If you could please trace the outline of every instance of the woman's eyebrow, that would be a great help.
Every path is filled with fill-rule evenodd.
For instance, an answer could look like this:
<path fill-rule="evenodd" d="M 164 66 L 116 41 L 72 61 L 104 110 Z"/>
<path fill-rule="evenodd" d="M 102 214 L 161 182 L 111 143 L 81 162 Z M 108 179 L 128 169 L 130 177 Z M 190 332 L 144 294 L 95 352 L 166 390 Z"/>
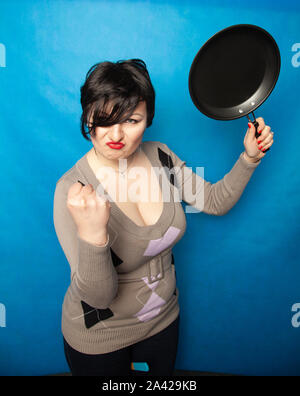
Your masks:
<path fill-rule="evenodd" d="M 134 113 L 131 115 L 139 115 L 143 117 L 143 114 L 139 113 Z"/>

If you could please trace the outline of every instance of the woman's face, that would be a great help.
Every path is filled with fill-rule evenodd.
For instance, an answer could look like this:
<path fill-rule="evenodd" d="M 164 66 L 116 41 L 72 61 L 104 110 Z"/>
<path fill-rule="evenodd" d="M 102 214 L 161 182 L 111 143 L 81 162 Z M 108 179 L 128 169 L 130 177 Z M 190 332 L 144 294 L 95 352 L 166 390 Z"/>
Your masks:
<path fill-rule="evenodd" d="M 146 102 L 144 101 L 138 104 L 133 113 L 125 122 L 106 127 L 95 127 L 95 135 L 90 137 L 97 153 L 110 160 L 128 158 L 138 147 L 142 140 L 143 135 L 146 128 L 147 120 L 147 115 Z M 106 144 L 109 142 L 121 142 L 125 145 L 120 149 L 115 149 L 111 148 Z"/>

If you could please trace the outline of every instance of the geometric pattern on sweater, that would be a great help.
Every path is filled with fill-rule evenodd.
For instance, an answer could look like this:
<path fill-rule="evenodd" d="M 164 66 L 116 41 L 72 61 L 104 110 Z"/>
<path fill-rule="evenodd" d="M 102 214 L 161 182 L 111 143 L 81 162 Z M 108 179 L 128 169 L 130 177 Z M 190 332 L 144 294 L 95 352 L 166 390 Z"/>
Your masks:
<path fill-rule="evenodd" d="M 111 247 L 110 248 L 112 260 L 114 267 L 116 267 L 123 263 L 123 262 L 116 253 L 115 253 Z"/>
<path fill-rule="evenodd" d="M 171 266 L 172 265 L 174 265 L 174 269 L 175 275 L 176 284 L 177 284 L 176 267 L 175 269 L 175 267 L 174 256 L 172 252 Z M 174 294 L 176 297 L 176 285 L 175 287 L 173 295 Z"/>
<path fill-rule="evenodd" d="M 84 314 L 84 319 L 86 328 L 88 329 L 101 321 L 105 320 L 113 316 L 113 312 L 109 308 L 103 309 L 96 308 L 91 306 L 85 302 L 81 300 L 81 303 Z M 152 303 L 152 308 L 151 310 L 152 314 L 157 314 L 160 310 L 159 306 L 163 305 L 166 302 L 153 292 L 151 296 L 147 303 L 147 309 Z M 113 260 L 115 266 L 119 265 L 122 262 L 116 254 L 111 250 L 114 255 Z M 145 305 L 141 311 L 136 316 L 141 315 L 140 319 L 149 317 L 149 313 L 142 315 L 143 310 L 146 310 Z M 155 282 L 148 286 L 153 290 L 157 286 L 157 282 Z M 172 252 L 172 259 L 171 264 L 174 265 L 174 256 Z M 156 304 L 156 309 L 153 309 L 153 304 Z M 147 283 L 148 277 L 143 280 Z M 173 294 L 176 295 L 176 286 Z M 176 269 L 175 271 L 175 278 L 176 276 Z"/>
<path fill-rule="evenodd" d="M 157 239 L 151 240 L 150 240 L 146 249 L 143 255 L 144 256 L 155 256 L 164 250 L 173 243 L 173 242 L 177 237 L 181 230 L 179 228 L 172 226 L 170 226 L 163 236 Z"/>
<path fill-rule="evenodd" d="M 148 277 L 142 278 L 144 281 L 152 291 L 152 293 L 146 304 L 144 306 L 135 316 L 139 318 L 140 321 L 146 321 L 151 319 L 159 313 L 161 308 L 166 302 L 159 296 L 155 293 L 155 289 L 157 286 L 159 281 L 148 284 Z M 81 304 L 83 309 L 85 325 L 88 330 L 90 328 L 101 321 L 105 320 L 113 316 L 113 312 L 109 308 L 103 309 L 96 308 L 91 306 L 85 302 L 81 300 Z M 174 256 L 172 252 L 172 259 L 171 264 L 174 265 Z M 173 294 L 176 295 L 176 286 Z M 175 279 L 176 277 L 176 269 L 175 271 Z M 116 258 L 119 259 L 117 255 L 116 254 Z"/>
<path fill-rule="evenodd" d="M 90 328 L 99 322 L 107 319 L 113 316 L 112 312 L 109 308 L 105 309 L 99 309 L 92 307 L 83 301 L 81 301 L 81 303 L 84 313 L 84 319 L 86 328 L 88 329 Z"/>
<path fill-rule="evenodd" d="M 168 167 L 170 171 L 173 167 L 173 162 L 171 156 L 170 156 L 165 152 L 158 147 L 157 150 L 158 150 L 158 154 L 161 164 L 162 162 L 163 167 Z M 175 185 L 174 178 L 174 174 L 172 173 L 167 174 L 167 176 L 170 177 L 169 181 L 174 185 Z"/>
<path fill-rule="evenodd" d="M 149 284 L 149 277 L 143 277 L 142 279 L 147 285 L 151 290 L 152 292 L 149 298 L 140 311 L 133 315 L 138 318 L 142 322 L 146 322 L 153 319 L 154 317 L 158 315 L 162 308 L 166 303 L 166 301 L 158 295 L 155 291 L 159 284 L 159 282 L 165 282 L 164 279 L 158 280 Z M 174 257 L 172 253 L 172 259 L 171 264 L 174 265 Z M 135 296 L 140 303 L 139 294 Z M 176 295 L 176 286 L 175 286 L 173 294 Z M 175 277 L 176 279 L 176 272 Z M 175 271 L 175 265 L 174 268 Z"/>
<path fill-rule="evenodd" d="M 136 317 L 142 322 L 146 322 L 152 319 L 158 315 L 161 310 L 161 307 L 166 304 L 166 301 L 158 295 L 155 291 L 156 288 L 161 281 L 157 281 L 150 284 L 149 281 L 148 277 L 142 277 L 143 280 L 152 291 L 152 292 L 149 298 L 141 310 L 134 315 Z M 140 301 L 139 298 L 139 294 L 135 297 Z"/>

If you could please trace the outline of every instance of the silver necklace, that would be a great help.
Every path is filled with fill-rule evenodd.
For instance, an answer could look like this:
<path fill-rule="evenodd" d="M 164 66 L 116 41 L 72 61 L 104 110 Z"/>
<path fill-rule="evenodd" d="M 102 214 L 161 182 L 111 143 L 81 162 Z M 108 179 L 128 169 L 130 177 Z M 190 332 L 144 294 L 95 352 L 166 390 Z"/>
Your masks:
<path fill-rule="evenodd" d="M 121 177 L 125 177 L 126 175 L 127 170 L 128 170 L 132 163 L 134 159 L 134 158 L 136 155 L 141 149 L 141 145 L 139 145 L 138 149 L 135 151 L 134 156 L 131 161 L 129 166 L 127 168 L 126 164 L 127 166 L 127 162 L 126 160 L 125 166 L 125 170 L 120 170 L 114 169 Z M 94 151 L 97 158 L 97 159 L 99 158 L 95 148 L 94 146 Z M 120 167 L 120 161 L 119 163 L 119 169 Z M 122 160 L 124 160 L 123 158 Z"/>

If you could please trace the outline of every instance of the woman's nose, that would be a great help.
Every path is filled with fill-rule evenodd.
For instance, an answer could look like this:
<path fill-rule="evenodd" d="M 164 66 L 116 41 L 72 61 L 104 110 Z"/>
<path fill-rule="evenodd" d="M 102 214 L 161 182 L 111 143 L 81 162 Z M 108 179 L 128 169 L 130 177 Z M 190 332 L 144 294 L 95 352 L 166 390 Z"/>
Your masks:
<path fill-rule="evenodd" d="M 111 126 L 110 134 L 109 134 L 112 141 L 116 141 L 116 142 L 122 139 L 123 135 L 122 126 L 121 124 L 115 124 Z"/>

